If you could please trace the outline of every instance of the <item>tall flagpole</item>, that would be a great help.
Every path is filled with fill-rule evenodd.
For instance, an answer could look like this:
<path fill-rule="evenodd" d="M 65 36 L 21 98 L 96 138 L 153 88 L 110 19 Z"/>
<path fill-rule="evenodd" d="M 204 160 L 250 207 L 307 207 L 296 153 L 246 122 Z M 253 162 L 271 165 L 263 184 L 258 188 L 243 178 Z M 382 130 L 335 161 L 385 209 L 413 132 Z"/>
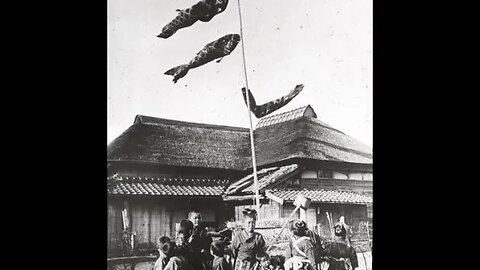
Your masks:
<path fill-rule="evenodd" d="M 252 157 L 253 169 L 254 181 L 255 189 L 256 209 L 258 214 L 260 214 L 260 205 L 258 185 L 257 171 L 254 142 L 253 130 L 251 113 L 250 108 L 250 101 L 247 96 L 247 103 L 249 119 L 250 127 L 250 137 Z M 247 75 L 245 55 L 244 41 L 242 21 L 240 4 L 240 0 L 237 0 L 238 4 L 239 17 L 240 21 L 240 34 L 242 42 L 242 49 L 243 63 L 247 95 L 248 97 L 248 91 L 249 91 Z"/>

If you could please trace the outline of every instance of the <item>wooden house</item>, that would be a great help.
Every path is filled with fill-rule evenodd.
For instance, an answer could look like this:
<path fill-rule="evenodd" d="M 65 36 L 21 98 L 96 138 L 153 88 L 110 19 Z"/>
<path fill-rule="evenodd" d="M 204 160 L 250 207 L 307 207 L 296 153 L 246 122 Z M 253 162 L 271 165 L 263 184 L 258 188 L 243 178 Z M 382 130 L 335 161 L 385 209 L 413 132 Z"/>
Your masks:
<path fill-rule="evenodd" d="M 181 220 L 186 218 L 189 210 L 196 209 L 202 212 L 204 222 L 211 226 L 219 226 L 221 222 L 231 215 L 226 208 L 222 198 L 223 192 L 230 182 L 244 175 L 245 157 L 250 154 L 242 149 L 248 149 L 248 129 L 242 128 L 200 124 L 156 118 L 138 115 L 135 119 L 134 124 L 107 146 L 108 242 L 109 249 L 114 249 L 120 246 L 124 225 L 128 226 L 135 234 L 134 244 L 155 243 L 158 237 L 164 235 L 174 236 L 176 226 Z"/>
<path fill-rule="evenodd" d="M 370 148 L 342 132 L 316 119 L 316 115 L 310 105 L 287 112 L 263 118 L 258 123 L 255 130 L 256 153 L 258 168 L 257 174 L 259 183 L 258 187 L 262 198 L 259 219 L 287 218 L 295 208 L 293 202 L 298 194 L 302 194 L 313 200 L 309 208 L 303 211 L 299 211 L 294 217 L 305 220 L 310 228 L 315 227 L 323 231 L 327 237 L 330 233 L 327 212 L 335 223 L 340 216 L 344 216 L 347 223 L 351 225 L 356 235 L 364 239 L 368 237 L 359 234 L 359 228 L 369 227 L 371 235 L 373 212 L 373 157 Z M 237 220 L 242 218 L 241 211 L 247 207 L 254 207 L 254 191 L 253 176 L 250 174 L 231 184 L 225 192 L 224 199 L 231 207 L 235 208 L 235 216 Z"/>
<path fill-rule="evenodd" d="M 125 222 L 129 225 L 136 234 L 135 243 L 154 243 L 157 236 L 174 234 L 176 224 L 186 217 L 189 210 L 196 208 L 202 212 L 204 221 L 214 227 L 218 227 L 230 218 L 241 220 L 241 210 L 247 207 L 253 207 L 254 196 L 249 130 L 245 128 L 211 125 L 170 120 L 138 115 L 133 125 L 107 146 L 108 185 L 108 241 L 110 249 L 117 245 Z M 298 218 L 304 218 L 310 227 L 319 224 L 326 226 L 326 212 L 332 213 L 335 220 L 340 215 L 346 216 L 346 221 L 354 227 L 372 219 L 372 158 L 371 149 L 340 131 L 320 121 L 310 106 L 262 118 L 258 123 L 254 132 L 261 204 L 260 219 L 287 217 L 294 208 L 292 202 L 297 194 L 303 193 L 313 200 L 309 209 L 298 214 Z M 122 210 L 127 219 L 123 222 Z"/>

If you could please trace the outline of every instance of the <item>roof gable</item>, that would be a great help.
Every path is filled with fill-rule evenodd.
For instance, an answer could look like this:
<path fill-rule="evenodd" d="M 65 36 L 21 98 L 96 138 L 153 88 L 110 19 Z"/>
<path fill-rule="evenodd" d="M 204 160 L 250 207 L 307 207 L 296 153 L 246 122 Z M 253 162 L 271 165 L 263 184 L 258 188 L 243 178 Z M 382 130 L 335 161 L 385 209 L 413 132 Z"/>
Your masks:
<path fill-rule="evenodd" d="M 298 171 L 298 164 L 286 165 L 288 166 L 277 167 L 265 168 L 257 172 L 258 185 L 258 189 L 261 190 L 267 188 L 271 188 L 279 184 L 288 178 L 299 172 Z M 230 185 L 225 192 L 225 194 L 246 193 L 252 193 L 255 191 L 254 186 L 254 182 L 253 173 L 252 173 L 231 184 Z"/>
<path fill-rule="evenodd" d="M 313 109 L 310 105 L 307 105 L 302 107 L 285 112 L 265 117 L 261 118 L 259 122 L 257 123 L 256 128 L 257 129 L 263 127 L 268 126 L 298 118 L 303 117 L 317 118 L 317 116 Z"/>

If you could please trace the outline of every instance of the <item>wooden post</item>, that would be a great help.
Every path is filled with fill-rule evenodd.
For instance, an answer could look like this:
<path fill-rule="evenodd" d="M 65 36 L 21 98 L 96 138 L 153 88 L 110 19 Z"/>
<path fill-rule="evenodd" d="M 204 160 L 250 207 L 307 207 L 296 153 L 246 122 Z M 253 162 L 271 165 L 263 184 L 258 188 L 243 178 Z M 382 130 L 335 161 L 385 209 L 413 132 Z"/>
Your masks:
<path fill-rule="evenodd" d="M 333 240 L 333 234 L 334 236 L 333 227 L 333 221 L 331 215 L 330 217 L 328 210 L 326 213 L 328 222 L 329 224 L 329 228 L 331 236 L 331 240 Z"/>
<path fill-rule="evenodd" d="M 302 209 L 304 208 L 300 209 L 300 220 L 304 221 L 307 225 L 308 224 L 307 219 L 307 209 Z"/>
<path fill-rule="evenodd" d="M 124 230 L 127 230 L 125 229 L 130 228 L 130 216 L 129 205 L 128 201 L 125 200 L 124 203 L 124 209 L 122 210 L 123 226 Z"/>
<path fill-rule="evenodd" d="M 367 236 L 368 242 L 371 249 L 371 242 L 369 232 L 369 223 L 370 222 L 366 221 Z"/>

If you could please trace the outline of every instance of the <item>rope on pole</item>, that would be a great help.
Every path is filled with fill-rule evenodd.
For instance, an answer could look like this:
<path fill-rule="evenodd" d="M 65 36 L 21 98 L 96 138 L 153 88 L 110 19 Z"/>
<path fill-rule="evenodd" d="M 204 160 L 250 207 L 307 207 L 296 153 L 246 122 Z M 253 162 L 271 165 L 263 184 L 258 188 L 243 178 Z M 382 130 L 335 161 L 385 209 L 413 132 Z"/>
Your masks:
<path fill-rule="evenodd" d="M 253 132 L 252 120 L 251 115 L 249 98 L 247 98 L 247 103 L 249 119 L 250 127 L 250 139 L 251 143 L 252 161 L 254 180 L 255 189 L 256 209 L 258 214 L 260 214 L 260 203 L 259 196 L 258 183 L 256 163 L 255 150 Z M 242 47 L 243 65 L 245 80 L 246 88 L 247 92 L 249 91 L 247 74 L 245 53 L 244 42 L 243 29 L 241 13 L 240 0 L 237 0 L 238 4 L 239 17 L 240 23 L 240 34 Z"/>

